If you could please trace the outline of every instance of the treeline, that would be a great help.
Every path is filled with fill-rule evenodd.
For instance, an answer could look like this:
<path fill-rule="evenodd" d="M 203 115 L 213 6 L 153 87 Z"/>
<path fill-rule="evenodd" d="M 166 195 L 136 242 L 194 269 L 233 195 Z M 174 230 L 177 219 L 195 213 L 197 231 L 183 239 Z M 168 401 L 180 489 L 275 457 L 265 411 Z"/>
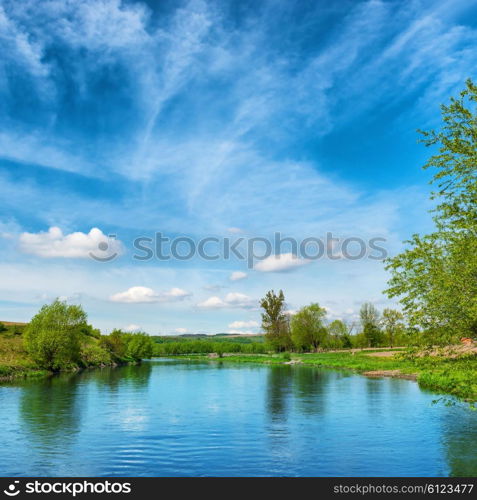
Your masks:
<path fill-rule="evenodd" d="M 220 356 L 225 353 L 235 353 L 262 354 L 269 352 L 270 348 L 265 342 L 254 342 L 246 343 L 226 341 L 200 340 L 180 340 L 182 341 L 158 343 L 154 347 L 154 356 L 193 354 L 203 354 L 216 353 Z"/>
<path fill-rule="evenodd" d="M 145 333 L 129 333 L 119 330 L 115 330 L 109 335 L 101 335 L 100 331 L 88 324 L 86 313 L 80 305 L 70 305 L 56 299 L 52 304 L 44 305 L 24 329 L 23 336 L 23 343 L 25 351 L 38 368 L 53 371 L 58 371 L 93 366 L 110 365 L 127 362 L 136 362 L 153 356 L 154 341 Z"/>
<path fill-rule="evenodd" d="M 249 337 L 248 343 L 223 339 L 207 338 L 196 339 L 189 337 L 177 337 L 171 338 L 155 337 L 154 355 L 158 356 L 217 353 L 220 357 L 225 353 L 264 354 L 272 351 L 279 352 L 289 351 L 302 352 L 316 352 L 325 350 L 376 347 L 390 347 L 407 345 L 410 340 L 403 316 L 399 311 L 392 309 L 385 309 L 381 314 L 372 303 L 364 303 L 361 308 L 359 323 L 350 323 L 339 320 L 327 321 L 325 309 L 314 303 L 304 307 L 294 314 L 287 312 L 283 290 L 276 295 L 272 289 L 260 303 L 263 310 L 262 319 L 262 328 L 265 333 L 264 340 L 259 336 L 255 342 Z"/>

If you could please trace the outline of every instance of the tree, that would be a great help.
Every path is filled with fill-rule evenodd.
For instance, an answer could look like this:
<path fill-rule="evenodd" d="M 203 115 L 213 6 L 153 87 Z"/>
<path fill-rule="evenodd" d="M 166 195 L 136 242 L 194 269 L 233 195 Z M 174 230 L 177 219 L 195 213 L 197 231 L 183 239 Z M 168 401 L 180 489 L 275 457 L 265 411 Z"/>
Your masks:
<path fill-rule="evenodd" d="M 127 341 L 126 355 L 136 361 L 147 358 L 151 358 L 153 354 L 154 344 L 153 340 L 147 334 L 138 332 L 139 333 L 129 334 L 129 337 Z"/>
<path fill-rule="evenodd" d="M 364 329 L 365 324 L 370 324 L 378 326 L 380 317 L 379 311 L 377 309 L 371 302 L 366 302 L 361 305 L 360 311 L 360 316 L 361 324 Z"/>
<path fill-rule="evenodd" d="M 113 358 L 117 361 L 121 360 L 126 354 L 126 346 L 124 337 L 125 333 L 118 329 L 114 329 L 109 335 L 102 335 L 99 340 L 100 346 L 109 352 Z"/>
<path fill-rule="evenodd" d="M 81 306 L 68 304 L 57 299 L 51 305 L 44 305 L 27 326 L 24 337 L 25 346 L 30 355 L 41 367 L 49 370 L 56 371 L 71 364 L 75 363 L 79 360 L 81 335 L 87 324 L 87 316 Z"/>
<path fill-rule="evenodd" d="M 279 291 L 278 295 L 271 289 L 260 302 L 260 306 L 264 311 L 262 314 L 262 328 L 265 333 L 266 339 L 277 352 L 281 352 L 290 348 L 292 344 L 290 335 L 289 322 L 288 317 L 285 312 L 286 311 L 285 298 L 282 290 Z"/>
<path fill-rule="evenodd" d="M 344 348 L 352 348 L 352 341 L 350 333 L 350 329 L 344 321 L 340 320 L 334 320 L 327 326 L 328 333 L 330 337 L 335 339 L 335 343 Z"/>
<path fill-rule="evenodd" d="M 381 331 L 379 327 L 379 323 L 380 317 L 379 312 L 373 304 L 368 302 L 362 304 L 360 311 L 360 316 L 363 333 L 367 341 L 368 347 L 377 347 L 381 343 L 382 337 Z"/>
<path fill-rule="evenodd" d="M 327 330 L 323 324 L 323 320 L 326 315 L 326 310 L 322 308 L 317 303 L 313 303 L 300 309 L 291 319 L 291 338 L 295 347 L 301 351 L 317 350 L 317 348 L 323 345 L 327 337 Z"/>
<path fill-rule="evenodd" d="M 443 125 L 440 130 L 424 132 L 422 140 L 426 146 L 438 147 L 437 153 L 431 156 L 423 168 L 432 168 L 436 171 L 431 184 L 435 186 L 430 198 L 438 202 L 434 212 L 435 232 L 422 236 L 416 234 L 407 242 L 408 247 L 403 252 L 388 260 L 386 268 L 392 273 L 386 293 L 391 297 L 398 297 L 411 328 L 420 332 L 423 343 L 447 344 L 455 341 L 461 336 L 477 336 L 477 136 L 477 87 L 469 80 L 458 98 L 452 98 L 449 105 L 442 106 Z"/>
<path fill-rule="evenodd" d="M 383 311 L 382 319 L 382 323 L 384 331 L 387 336 L 389 341 L 390 347 L 394 347 L 394 343 L 397 336 L 403 331 L 404 327 L 403 321 L 404 317 L 400 311 L 388 308 Z"/>

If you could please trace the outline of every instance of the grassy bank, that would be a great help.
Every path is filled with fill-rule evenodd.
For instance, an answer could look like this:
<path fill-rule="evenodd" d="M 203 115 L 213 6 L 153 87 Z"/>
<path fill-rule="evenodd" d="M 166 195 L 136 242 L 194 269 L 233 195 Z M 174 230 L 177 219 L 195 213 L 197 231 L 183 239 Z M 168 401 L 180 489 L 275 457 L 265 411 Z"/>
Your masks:
<path fill-rule="evenodd" d="M 349 352 L 330 352 L 306 354 L 246 355 L 230 355 L 220 358 L 219 362 L 232 363 L 252 363 L 271 364 L 298 363 L 305 365 L 351 370 L 370 376 L 389 376 L 416 379 L 421 387 L 452 395 L 473 402 L 477 401 L 477 357 L 473 354 L 453 358 L 445 355 L 421 356 L 404 352 L 400 352 L 387 356 L 377 355 L 378 352 L 361 351 L 353 353 Z M 204 360 L 211 360 L 206 356 L 200 355 L 196 356 L 187 356 L 187 359 Z M 178 357 L 184 359 L 184 355 Z"/>
<path fill-rule="evenodd" d="M 33 360 L 26 350 L 23 333 L 0 332 L 0 381 L 22 378 L 45 377 L 54 373 Z M 77 360 L 66 364 L 55 371 L 77 371 L 86 368 L 135 364 L 139 362 L 144 353 L 136 351 L 133 355 L 123 346 L 116 344 L 116 348 L 121 348 L 120 353 L 114 352 L 114 345 L 108 351 L 106 342 L 111 341 L 111 337 L 105 336 L 98 338 L 86 336 L 82 339 L 80 352 Z"/>

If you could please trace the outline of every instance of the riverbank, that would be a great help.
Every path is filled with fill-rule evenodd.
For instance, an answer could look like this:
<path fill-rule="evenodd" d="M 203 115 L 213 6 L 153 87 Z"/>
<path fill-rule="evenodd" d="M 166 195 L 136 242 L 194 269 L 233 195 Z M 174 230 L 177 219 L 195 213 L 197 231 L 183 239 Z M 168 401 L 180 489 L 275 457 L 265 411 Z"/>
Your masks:
<path fill-rule="evenodd" d="M 421 387 L 452 395 L 470 402 L 477 402 L 477 357 L 474 353 L 451 357 L 447 354 L 441 354 L 437 351 L 431 356 L 408 352 L 404 351 L 383 356 L 382 352 L 358 351 L 348 351 L 301 354 L 235 355 L 231 354 L 220 358 L 212 358 L 202 355 L 190 356 L 175 356 L 175 358 L 231 363 L 288 364 L 292 365 L 297 364 L 355 371 L 363 375 L 373 377 L 381 377 L 388 376 L 416 380 Z"/>
<path fill-rule="evenodd" d="M 42 378 L 51 376 L 58 372 L 50 371 L 42 368 L 29 357 L 24 347 L 24 342 L 21 335 L 16 336 L 4 336 L 0 335 L 0 382 L 7 382 L 13 380 L 25 378 Z M 113 367 L 140 363 L 139 359 L 113 357 L 110 355 L 105 356 L 104 353 L 100 356 L 85 356 L 76 363 L 72 363 L 67 365 L 59 371 L 62 372 L 72 372 L 90 369 L 109 367 Z M 97 349 L 92 352 L 98 352 L 96 339 L 89 339 L 89 353 L 92 347 Z"/>
<path fill-rule="evenodd" d="M 19 379 L 23 379 L 44 378 L 52 376 L 59 373 L 66 373 L 79 372 L 84 370 L 131 365 L 135 365 L 140 363 L 140 361 L 125 361 L 123 362 L 83 366 L 77 366 L 55 372 L 42 369 L 34 365 L 25 364 L 25 365 L 16 364 L 8 365 L 0 363 L 0 383 L 12 381 Z"/>

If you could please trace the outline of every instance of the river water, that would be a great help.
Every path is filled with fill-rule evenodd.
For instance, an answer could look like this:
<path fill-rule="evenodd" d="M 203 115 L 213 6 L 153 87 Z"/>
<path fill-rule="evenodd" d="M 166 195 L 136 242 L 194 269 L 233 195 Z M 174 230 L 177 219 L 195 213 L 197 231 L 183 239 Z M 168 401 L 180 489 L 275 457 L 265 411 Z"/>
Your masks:
<path fill-rule="evenodd" d="M 223 364 L 219 362 L 201 363 L 154 360 L 135 366 L 92 370 L 39 380 L 0 384 L 0 475 L 39 476 L 449 476 L 477 476 L 477 413 L 461 403 L 451 406 L 433 402 L 440 395 L 422 390 L 412 381 L 393 379 L 370 379 L 351 373 L 300 366 L 276 366 Z"/>

